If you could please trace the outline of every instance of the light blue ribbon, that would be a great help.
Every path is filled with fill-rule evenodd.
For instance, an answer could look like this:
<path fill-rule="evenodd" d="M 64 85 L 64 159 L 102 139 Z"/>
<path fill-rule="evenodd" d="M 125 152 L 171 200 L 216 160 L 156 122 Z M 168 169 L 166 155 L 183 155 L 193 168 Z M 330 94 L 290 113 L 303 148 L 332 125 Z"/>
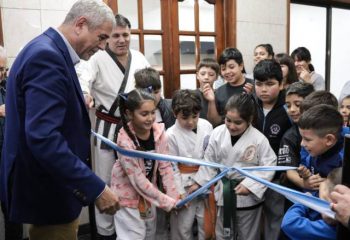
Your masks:
<path fill-rule="evenodd" d="M 293 202 L 297 202 L 302 204 L 320 213 L 322 213 L 331 218 L 335 219 L 335 212 L 333 212 L 330 208 L 330 203 L 326 201 L 308 194 L 304 193 L 282 186 L 273 183 L 261 178 L 255 176 L 246 171 L 241 168 L 236 168 L 234 169 L 243 175 L 244 175 L 256 181 L 265 185 L 271 189 L 283 195 Z"/>
<path fill-rule="evenodd" d="M 207 191 L 207 189 L 218 181 L 223 177 L 232 169 L 228 168 L 225 168 L 221 173 L 217 175 L 212 179 L 205 184 L 200 188 L 190 194 L 185 198 L 178 202 L 176 205 L 177 208 L 181 208 L 182 207 L 189 202 L 193 200 L 193 199 Z"/>
<path fill-rule="evenodd" d="M 312 209 L 332 218 L 335 218 L 335 213 L 330 209 L 330 205 L 328 202 L 310 195 L 272 183 L 264 179 L 254 176 L 247 171 L 283 171 L 296 169 L 296 167 L 282 166 L 264 166 L 244 167 L 240 168 L 236 167 L 228 167 L 224 165 L 212 162 L 208 162 L 196 159 L 176 156 L 165 155 L 163 154 L 146 152 L 135 150 L 127 150 L 120 147 L 115 143 L 101 135 L 91 130 L 92 134 L 121 154 L 129 157 L 142 158 L 188 164 L 192 164 L 222 169 L 222 172 L 200 188 L 186 197 L 186 198 L 178 202 L 177 207 L 181 207 L 199 195 L 204 193 L 209 187 L 218 181 L 230 171 L 236 171 L 258 182 L 263 184 L 294 202 L 298 202 Z"/>

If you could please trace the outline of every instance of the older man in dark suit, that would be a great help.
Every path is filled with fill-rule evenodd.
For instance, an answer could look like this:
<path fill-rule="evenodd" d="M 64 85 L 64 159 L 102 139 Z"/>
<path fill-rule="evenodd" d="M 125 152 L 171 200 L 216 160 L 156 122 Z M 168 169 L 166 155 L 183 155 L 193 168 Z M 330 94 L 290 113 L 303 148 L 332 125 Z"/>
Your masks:
<path fill-rule="evenodd" d="M 115 23 L 114 16 L 110 8 L 101 1 L 87 0 L 79 0 L 72 7 L 61 26 L 57 29 L 50 28 L 42 34 L 27 44 L 17 57 L 11 69 L 7 84 L 6 109 L 6 127 L 0 175 L 0 197 L 6 208 L 7 213 L 11 221 L 30 224 L 30 239 L 77 239 L 78 217 L 83 206 L 95 202 L 100 211 L 113 215 L 118 209 L 118 199 L 104 182 L 99 178 L 88 168 L 86 161 L 89 155 L 90 123 L 83 96 L 75 70 L 74 65 L 81 59 L 87 60 L 97 51 L 104 48 Z"/>

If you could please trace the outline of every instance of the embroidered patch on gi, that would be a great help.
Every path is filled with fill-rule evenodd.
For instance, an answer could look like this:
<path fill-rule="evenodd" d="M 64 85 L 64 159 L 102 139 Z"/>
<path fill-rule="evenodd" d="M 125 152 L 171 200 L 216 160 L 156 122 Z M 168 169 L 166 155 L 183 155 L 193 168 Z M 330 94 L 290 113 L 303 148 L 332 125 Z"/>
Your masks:
<path fill-rule="evenodd" d="M 256 154 L 256 147 L 255 145 L 251 145 L 247 147 L 243 154 L 243 161 L 250 161 L 254 160 L 255 152 Z"/>
<path fill-rule="evenodd" d="M 277 124 L 273 124 L 270 128 L 271 133 L 277 135 L 278 134 L 280 130 L 280 126 Z"/>

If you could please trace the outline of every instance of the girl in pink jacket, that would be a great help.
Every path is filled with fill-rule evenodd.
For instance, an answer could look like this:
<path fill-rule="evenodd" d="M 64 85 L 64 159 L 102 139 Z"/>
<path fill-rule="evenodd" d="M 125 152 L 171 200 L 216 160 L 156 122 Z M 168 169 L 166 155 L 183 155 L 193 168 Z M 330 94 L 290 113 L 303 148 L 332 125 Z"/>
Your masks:
<path fill-rule="evenodd" d="M 112 169 L 111 184 L 111 188 L 119 196 L 120 209 L 116 214 L 114 218 L 117 235 L 117 239 L 155 239 L 156 223 L 156 215 L 155 206 L 168 211 L 174 208 L 179 196 L 175 186 L 173 169 L 170 162 L 158 161 L 147 159 L 127 157 L 118 153 L 118 158 Z M 168 154 L 168 148 L 167 139 L 164 128 L 164 124 L 159 123 L 155 123 L 155 113 L 156 109 L 154 96 L 146 90 L 138 89 L 134 89 L 129 94 L 120 96 L 120 109 L 123 128 L 118 132 L 117 144 L 124 149 L 134 149 L 159 153 Z M 157 174 L 160 174 L 166 194 L 162 193 L 157 186 Z"/>

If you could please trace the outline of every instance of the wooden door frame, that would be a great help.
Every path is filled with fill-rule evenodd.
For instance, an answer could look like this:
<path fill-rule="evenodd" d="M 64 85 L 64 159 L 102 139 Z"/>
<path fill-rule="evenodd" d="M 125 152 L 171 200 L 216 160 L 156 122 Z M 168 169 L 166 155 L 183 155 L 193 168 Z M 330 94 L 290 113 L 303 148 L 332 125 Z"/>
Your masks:
<path fill-rule="evenodd" d="M 138 30 L 134 28 L 131 32 L 139 36 L 139 48 L 140 52 L 144 53 L 144 35 L 153 33 L 162 36 L 162 52 L 163 70 L 159 72 L 163 77 L 163 81 L 164 97 L 171 98 L 174 91 L 180 89 L 180 74 L 192 74 L 196 72 L 196 69 L 186 70 L 180 70 L 180 54 L 179 50 L 180 46 L 179 37 L 181 35 L 194 35 L 192 31 L 179 31 L 178 10 L 178 0 L 160 0 L 161 12 L 161 31 L 151 30 L 143 30 L 143 25 L 142 0 L 138 0 Z M 236 42 L 236 15 L 235 11 L 236 5 L 236 0 L 216 0 L 214 11 L 215 25 L 215 32 L 206 34 L 205 32 L 195 36 L 196 47 L 195 51 L 196 55 L 196 63 L 199 63 L 200 53 L 200 36 L 213 36 L 215 39 L 215 56 L 218 57 L 226 46 L 235 46 Z M 115 14 L 118 10 L 118 0 L 104 0 L 112 9 Z M 194 32 L 199 33 L 199 27 L 198 16 L 196 16 L 195 27 L 196 28 Z M 195 7 L 197 8 L 195 12 L 196 14 L 198 11 L 198 2 Z M 224 34 L 226 29 L 228 30 L 228 34 Z"/>

